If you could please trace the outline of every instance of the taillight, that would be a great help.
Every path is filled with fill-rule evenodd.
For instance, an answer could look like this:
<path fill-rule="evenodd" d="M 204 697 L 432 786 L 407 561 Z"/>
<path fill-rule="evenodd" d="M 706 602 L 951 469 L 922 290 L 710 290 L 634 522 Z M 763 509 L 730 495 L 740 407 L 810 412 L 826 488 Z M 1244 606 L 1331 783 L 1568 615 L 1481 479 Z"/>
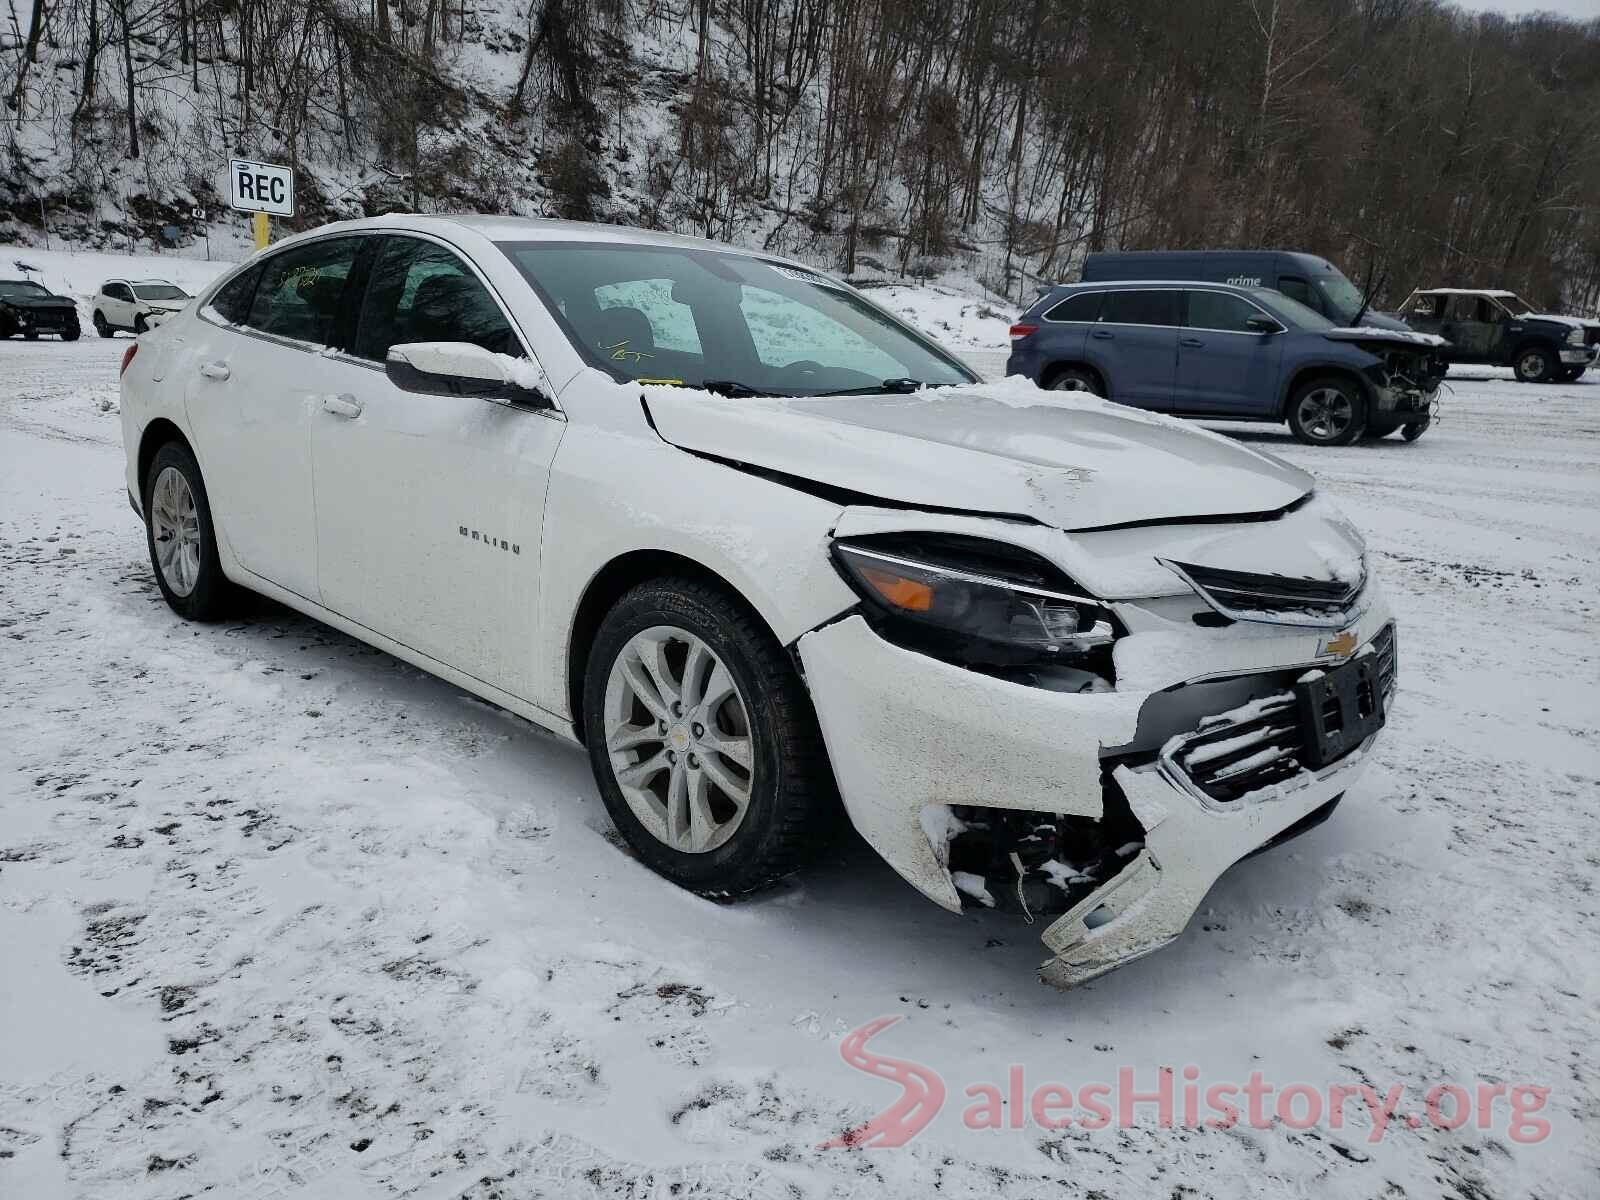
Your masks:
<path fill-rule="evenodd" d="M 119 372 L 119 377 L 125 373 L 135 356 L 139 348 L 139 344 L 136 340 L 128 346 L 122 357 Z"/>
<path fill-rule="evenodd" d="M 1011 325 L 1009 329 L 1009 335 L 1012 342 L 1024 339 L 1038 331 L 1039 325 L 1030 323 L 1017 323 Z"/>

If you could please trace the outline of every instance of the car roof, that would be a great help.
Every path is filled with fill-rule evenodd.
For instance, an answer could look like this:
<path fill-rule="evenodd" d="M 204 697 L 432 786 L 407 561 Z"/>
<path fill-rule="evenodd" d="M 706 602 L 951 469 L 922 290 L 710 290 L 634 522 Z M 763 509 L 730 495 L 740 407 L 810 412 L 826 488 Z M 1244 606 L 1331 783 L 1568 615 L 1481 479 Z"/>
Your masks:
<path fill-rule="evenodd" d="M 1059 290 L 1103 290 L 1107 288 L 1201 288 L 1218 290 L 1249 295 L 1256 292 L 1274 290 L 1260 287 L 1230 284 L 1219 281 L 1172 279 L 1130 279 L 1054 284 L 1053 288 Z"/>
<path fill-rule="evenodd" d="M 273 248 L 305 236 L 385 230 L 432 232 L 448 237 L 451 230 L 466 229 L 494 242 L 542 241 L 606 243 L 709 250 L 785 263 L 816 273 L 820 270 L 778 255 L 691 236 L 627 226 L 543 218 L 478 214 L 427 214 L 393 213 L 375 217 L 354 219 L 328 224 L 273 244 Z"/>

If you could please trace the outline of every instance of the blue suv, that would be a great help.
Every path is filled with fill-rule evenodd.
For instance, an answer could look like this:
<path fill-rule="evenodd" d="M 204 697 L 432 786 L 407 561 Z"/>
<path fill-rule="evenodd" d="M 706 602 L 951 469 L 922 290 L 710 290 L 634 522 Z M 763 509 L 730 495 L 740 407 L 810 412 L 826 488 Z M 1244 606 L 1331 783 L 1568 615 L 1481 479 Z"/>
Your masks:
<path fill-rule="evenodd" d="M 1364 436 L 1382 437 L 1398 429 L 1411 442 L 1429 426 L 1434 396 L 1446 369 L 1441 338 L 1402 330 L 1342 327 L 1276 290 L 1200 282 L 1138 280 L 1047 287 L 1010 330 L 1012 346 L 1006 374 L 1022 374 L 1048 389 L 1087 390 L 1124 404 L 1185 417 L 1286 422 L 1297 439 L 1312 445 L 1347 445 Z"/>

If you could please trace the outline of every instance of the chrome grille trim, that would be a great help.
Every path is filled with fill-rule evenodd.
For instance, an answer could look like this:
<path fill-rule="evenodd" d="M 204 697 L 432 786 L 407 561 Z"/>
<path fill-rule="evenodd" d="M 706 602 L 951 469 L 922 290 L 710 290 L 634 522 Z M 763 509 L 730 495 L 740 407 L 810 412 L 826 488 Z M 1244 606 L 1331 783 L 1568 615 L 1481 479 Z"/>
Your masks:
<path fill-rule="evenodd" d="M 1209 607 L 1232 620 L 1312 628 L 1342 628 L 1355 622 L 1367 608 L 1365 571 L 1357 582 L 1323 581 L 1231 571 L 1181 563 L 1160 557 L 1156 560 L 1182 578 Z"/>

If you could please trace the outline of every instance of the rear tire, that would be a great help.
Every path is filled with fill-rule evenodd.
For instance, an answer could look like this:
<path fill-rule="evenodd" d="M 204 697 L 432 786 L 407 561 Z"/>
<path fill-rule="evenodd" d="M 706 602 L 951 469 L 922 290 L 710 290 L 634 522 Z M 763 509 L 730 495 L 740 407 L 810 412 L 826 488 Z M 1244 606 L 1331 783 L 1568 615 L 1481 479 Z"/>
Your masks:
<path fill-rule="evenodd" d="M 1329 447 L 1350 445 L 1363 435 L 1367 424 L 1367 403 L 1359 385 L 1341 376 L 1325 376 L 1312 379 L 1298 389 L 1290 399 L 1287 414 L 1289 428 L 1297 440 L 1309 445 Z"/>
<path fill-rule="evenodd" d="M 65 331 L 60 335 L 63 341 L 71 342 L 78 340 L 81 334 L 81 328 L 74 326 Z"/>
<path fill-rule="evenodd" d="M 1049 375 L 1045 384 L 1046 390 L 1059 391 L 1085 391 L 1104 398 L 1109 398 L 1107 386 L 1093 370 L 1081 367 L 1064 367 L 1056 370 Z"/>
<path fill-rule="evenodd" d="M 92 323 L 99 337 L 106 339 L 114 337 L 115 332 L 107 323 L 102 312 L 96 310 L 93 315 Z"/>
<path fill-rule="evenodd" d="M 1514 358 L 1513 363 L 1515 378 L 1520 382 L 1545 383 L 1554 382 L 1560 369 L 1559 358 L 1556 352 L 1542 345 L 1532 345 L 1520 348 Z"/>
<path fill-rule="evenodd" d="M 156 452 L 143 482 L 143 501 L 149 553 L 156 580 L 169 606 L 186 620 L 210 622 L 227 616 L 237 593 L 222 571 L 208 499 L 198 463 L 188 448 L 180 442 L 168 442 Z"/>
<path fill-rule="evenodd" d="M 705 896 L 736 896 L 762 889 L 795 870 L 830 834 L 838 810 L 831 775 L 810 699 L 791 661 L 762 622 L 736 597 L 714 584 L 687 577 L 670 577 L 639 584 L 618 601 L 600 624 L 585 670 L 582 720 L 592 767 L 609 816 L 638 858 L 668 880 Z"/>

